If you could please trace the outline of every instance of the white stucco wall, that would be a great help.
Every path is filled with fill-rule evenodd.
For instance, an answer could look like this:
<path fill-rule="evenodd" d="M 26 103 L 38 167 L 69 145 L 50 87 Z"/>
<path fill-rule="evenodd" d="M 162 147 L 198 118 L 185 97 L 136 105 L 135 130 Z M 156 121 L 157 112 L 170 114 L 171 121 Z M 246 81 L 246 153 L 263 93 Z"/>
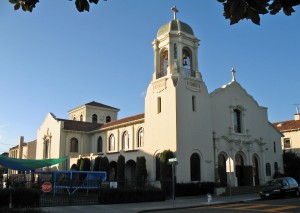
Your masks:
<path fill-rule="evenodd" d="M 62 126 L 62 121 L 57 120 L 53 114 L 49 113 L 48 113 L 44 121 L 40 127 L 37 131 L 37 143 L 36 148 L 37 150 L 36 155 L 36 159 L 43 159 L 44 157 L 44 138 L 46 137 L 50 137 L 51 135 L 50 150 L 48 158 L 56 158 L 65 157 L 65 153 L 62 153 L 61 149 L 60 149 L 62 145 L 61 138 L 62 130 L 61 132 Z"/>

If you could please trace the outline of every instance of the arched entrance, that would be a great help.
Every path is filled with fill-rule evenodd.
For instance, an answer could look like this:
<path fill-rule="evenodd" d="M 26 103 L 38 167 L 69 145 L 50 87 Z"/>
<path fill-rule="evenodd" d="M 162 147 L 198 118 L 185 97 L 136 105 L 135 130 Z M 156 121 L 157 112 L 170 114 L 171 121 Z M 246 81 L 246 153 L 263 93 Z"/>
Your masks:
<path fill-rule="evenodd" d="M 259 164 L 258 157 L 255 155 L 253 155 L 252 158 L 252 170 L 254 179 L 254 183 L 255 185 L 259 185 Z"/>
<path fill-rule="evenodd" d="M 220 186 L 227 186 L 227 181 L 226 164 L 226 158 L 224 154 L 222 153 L 218 155 L 218 174 L 220 181 Z"/>
<path fill-rule="evenodd" d="M 199 181 L 201 180 L 200 159 L 199 155 L 197 153 L 193 153 L 190 158 L 190 173 L 191 181 Z"/>
<path fill-rule="evenodd" d="M 135 180 L 136 172 L 136 162 L 132 160 L 128 160 L 125 165 L 125 179 L 126 179 L 128 184 L 133 184 Z"/>
<path fill-rule="evenodd" d="M 244 178 L 244 160 L 243 156 L 239 153 L 237 153 L 235 157 L 235 164 L 236 174 L 238 186 L 243 186 L 245 185 Z"/>

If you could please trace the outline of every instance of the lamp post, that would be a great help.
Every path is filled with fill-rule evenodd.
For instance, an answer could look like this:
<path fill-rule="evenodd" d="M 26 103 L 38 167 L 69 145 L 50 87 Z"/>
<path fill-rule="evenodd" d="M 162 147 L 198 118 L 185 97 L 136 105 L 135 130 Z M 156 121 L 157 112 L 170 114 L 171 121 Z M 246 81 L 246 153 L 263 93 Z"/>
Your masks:
<path fill-rule="evenodd" d="M 178 163 L 177 158 L 171 158 L 168 160 L 168 164 L 172 165 L 172 197 L 173 203 L 172 201 L 173 207 L 174 208 L 175 192 L 175 166 L 179 164 Z"/>

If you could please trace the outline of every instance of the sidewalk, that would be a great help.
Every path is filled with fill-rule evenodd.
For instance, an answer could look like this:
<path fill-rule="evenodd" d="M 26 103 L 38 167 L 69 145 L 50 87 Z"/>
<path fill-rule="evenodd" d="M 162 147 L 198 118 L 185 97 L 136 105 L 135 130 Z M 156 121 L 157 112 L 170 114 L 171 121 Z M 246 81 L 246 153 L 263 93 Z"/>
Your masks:
<path fill-rule="evenodd" d="M 145 212 L 149 212 L 157 210 L 162 210 L 176 208 L 199 207 L 199 206 L 219 204 L 225 203 L 240 202 L 245 202 L 260 199 L 257 193 L 255 194 L 251 194 L 228 196 L 213 196 L 211 202 L 208 202 L 207 196 L 191 197 L 180 197 L 175 200 L 167 200 L 163 202 L 158 202 L 136 203 L 124 204 L 102 205 L 78 206 L 70 206 L 48 207 L 44 207 L 43 210 L 52 213 L 113 213 L 130 213 Z"/>

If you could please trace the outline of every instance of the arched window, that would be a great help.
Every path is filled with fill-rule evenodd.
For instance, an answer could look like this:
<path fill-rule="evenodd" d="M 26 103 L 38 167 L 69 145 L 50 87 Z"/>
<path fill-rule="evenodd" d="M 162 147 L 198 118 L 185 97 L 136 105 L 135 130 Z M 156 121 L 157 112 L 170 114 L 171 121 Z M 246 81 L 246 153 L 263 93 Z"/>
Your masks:
<path fill-rule="evenodd" d="M 127 131 L 125 131 L 122 136 L 122 149 L 127 150 L 129 149 L 129 135 Z"/>
<path fill-rule="evenodd" d="M 197 153 L 193 153 L 190 158 L 190 167 L 191 177 L 191 181 L 200 181 L 200 158 L 198 154 Z"/>
<path fill-rule="evenodd" d="M 158 73 L 157 74 L 156 78 L 160 78 L 167 75 L 167 69 L 169 65 L 168 58 L 168 50 L 164 50 L 161 54 L 160 59 L 160 69 Z"/>
<path fill-rule="evenodd" d="M 223 186 L 227 186 L 227 181 L 226 164 L 226 158 L 224 154 L 219 154 L 218 157 L 218 175 L 220 179 L 220 185 Z M 230 168 L 231 172 L 234 168 Z"/>
<path fill-rule="evenodd" d="M 182 63 L 184 68 L 185 74 L 186 76 L 195 77 L 195 72 L 192 68 L 192 56 L 191 52 L 188 48 L 184 48 L 182 51 Z"/>
<path fill-rule="evenodd" d="M 110 116 L 106 116 L 106 123 L 111 122 L 111 117 Z"/>
<path fill-rule="evenodd" d="M 143 147 L 144 145 L 144 129 L 142 126 L 140 129 L 139 127 L 138 134 L 138 142 L 137 146 L 139 147 Z"/>
<path fill-rule="evenodd" d="M 115 138 L 113 134 L 111 134 L 109 138 L 108 151 L 115 151 Z"/>
<path fill-rule="evenodd" d="M 92 123 L 97 123 L 98 117 L 96 114 L 93 114 L 92 117 Z"/>
<path fill-rule="evenodd" d="M 278 163 L 276 161 L 274 164 L 274 168 L 275 172 L 278 172 L 279 170 Z"/>
<path fill-rule="evenodd" d="M 48 138 L 46 140 L 45 138 L 44 145 L 44 158 L 49 158 L 50 156 L 50 142 Z"/>
<path fill-rule="evenodd" d="M 83 121 L 83 115 L 81 113 L 80 117 L 80 121 Z"/>
<path fill-rule="evenodd" d="M 76 120 L 76 117 L 74 115 L 73 120 Z"/>
<path fill-rule="evenodd" d="M 236 166 L 244 166 L 244 160 L 241 154 L 236 154 L 235 158 L 235 162 Z"/>
<path fill-rule="evenodd" d="M 233 124 L 234 122 L 234 132 L 237 133 L 242 133 L 242 114 L 240 110 L 238 109 L 234 109 L 233 116 L 234 116 L 233 120 L 234 118 Z"/>
<path fill-rule="evenodd" d="M 103 141 L 101 136 L 100 135 L 97 141 L 97 150 L 98 154 L 100 151 L 101 153 L 103 149 L 102 148 Z"/>
<path fill-rule="evenodd" d="M 266 176 L 271 176 L 271 168 L 270 163 L 266 163 Z"/>
<path fill-rule="evenodd" d="M 77 138 L 73 137 L 72 139 L 71 137 L 70 144 L 70 152 L 78 152 L 78 142 Z"/>

